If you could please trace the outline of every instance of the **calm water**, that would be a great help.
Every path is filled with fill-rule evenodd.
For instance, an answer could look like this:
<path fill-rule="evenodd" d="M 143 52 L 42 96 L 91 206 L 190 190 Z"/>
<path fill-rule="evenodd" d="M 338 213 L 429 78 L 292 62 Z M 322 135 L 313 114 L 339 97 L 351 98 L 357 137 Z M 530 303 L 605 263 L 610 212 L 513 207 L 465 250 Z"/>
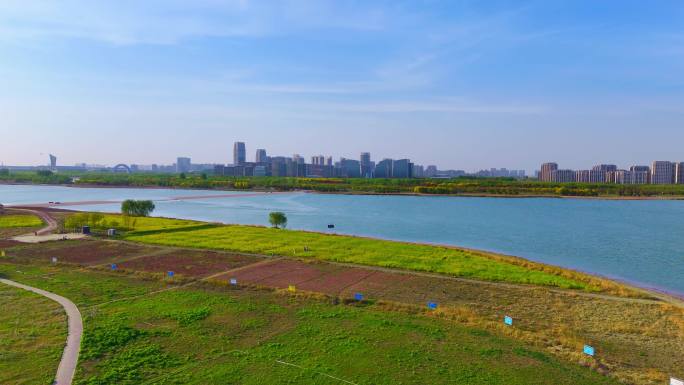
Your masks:
<path fill-rule="evenodd" d="M 447 244 L 494 251 L 625 280 L 647 287 L 653 287 L 684 295 L 684 201 L 614 201 L 559 199 L 528 199 L 330 195 L 302 193 L 259 194 L 234 192 L 230 197 L 180 201 L 159 201 L 154 215 L 231 223 L 267 225 L 268 212 L 278 210 L 287 213 L 289 228 L 328 232 L 326 224 L 335 223 L 334 232 L 399 240 Z M 133 199 L 163 199 L 172 197 L 217 195 L 225 192 L 195 190 L 74 188 L 51 186 L 0 186 L 0 202 L 4 204 Z M 118 211 L 119 204 L 68 207 L 77 210 Z"/>

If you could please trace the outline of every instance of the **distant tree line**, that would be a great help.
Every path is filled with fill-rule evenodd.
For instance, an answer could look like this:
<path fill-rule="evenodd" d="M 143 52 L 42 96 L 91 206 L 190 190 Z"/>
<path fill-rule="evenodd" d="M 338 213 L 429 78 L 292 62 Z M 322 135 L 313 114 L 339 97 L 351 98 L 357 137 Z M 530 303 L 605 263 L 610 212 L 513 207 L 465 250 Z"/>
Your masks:
<path fill-rule="evenodd" d="M 301 190 L 334 193 L 417 194 L 471 195 L 532 196 L 581 196 L 594 197 L 598 196 L 633 197 L 668 196 L 684 196 L 684 185 L 633 185 L 542 182 L 530 179 L 462 177 L 442 180 L 418 178 L 406 179 L 320 178 L 270 177 L 231 177 L 192 173 L 184 174 L 155 174 L 149 173 L 129 174 L 107 173 L 68 173 L 0 172 L 0 182 L 63 184 L 72 183 L 71 176 L 80 177 L 74 183 L 82 185 L 218 189 L 281 191 L 290 191 Z"/>

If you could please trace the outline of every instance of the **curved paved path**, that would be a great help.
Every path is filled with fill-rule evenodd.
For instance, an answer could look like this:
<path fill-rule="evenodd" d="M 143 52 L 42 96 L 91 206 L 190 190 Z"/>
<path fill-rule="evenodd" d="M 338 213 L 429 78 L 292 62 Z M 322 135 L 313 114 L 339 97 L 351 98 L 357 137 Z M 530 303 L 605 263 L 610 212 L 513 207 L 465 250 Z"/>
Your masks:
<path fill-rule="evenodd" d="M 83 330 L 83 325 L 81 315 L 75 304 L 66 298 L 43 290 L 25 285 L 9 280 L 0 278 L 0 282 L 12 286 L 27 290 L 46 297 L 59 303 L 65 309 L 68 319 L 68 333 L 66 345 L 57 372 L 53 385 L 69 385 L 72 383 L 78 359 Z"/>

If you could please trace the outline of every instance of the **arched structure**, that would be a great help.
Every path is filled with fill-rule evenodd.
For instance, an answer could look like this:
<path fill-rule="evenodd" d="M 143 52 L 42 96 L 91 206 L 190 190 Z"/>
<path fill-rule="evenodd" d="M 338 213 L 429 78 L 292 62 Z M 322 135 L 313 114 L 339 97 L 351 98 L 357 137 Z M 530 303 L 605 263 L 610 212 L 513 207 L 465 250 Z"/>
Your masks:
<path fill-rule="evenodd" d="M 130 167 L 125 164 L 117 164 L 113 169 L 114 172 L 122 172 L 131 173 L 131 171 Z"/>

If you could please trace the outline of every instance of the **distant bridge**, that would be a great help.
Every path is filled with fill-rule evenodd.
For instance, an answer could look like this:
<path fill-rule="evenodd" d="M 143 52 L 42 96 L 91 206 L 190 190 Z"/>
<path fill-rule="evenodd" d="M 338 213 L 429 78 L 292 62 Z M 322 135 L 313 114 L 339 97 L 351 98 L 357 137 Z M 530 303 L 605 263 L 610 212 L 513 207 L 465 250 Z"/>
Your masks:
<path fill-rule="evenodd" d="M 125 164 L 117 164 L 113 169 L 114 172 L 122 172 L 131 173 L 131 170 L 129 166 Z"/>

